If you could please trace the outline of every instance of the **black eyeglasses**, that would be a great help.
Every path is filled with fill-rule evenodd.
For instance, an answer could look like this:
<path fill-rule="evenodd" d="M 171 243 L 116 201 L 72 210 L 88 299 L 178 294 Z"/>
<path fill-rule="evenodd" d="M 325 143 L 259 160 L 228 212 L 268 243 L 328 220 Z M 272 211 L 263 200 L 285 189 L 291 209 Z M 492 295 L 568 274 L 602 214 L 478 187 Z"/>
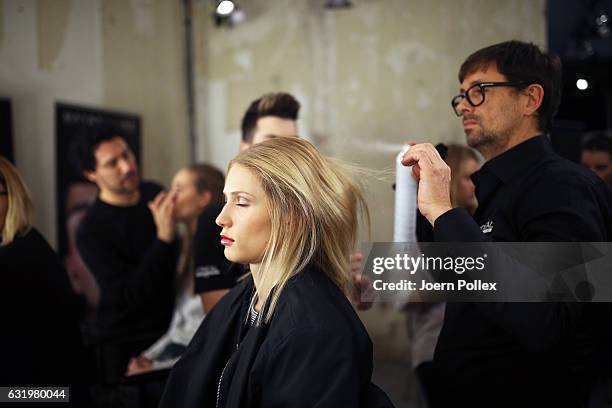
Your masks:
<path fill-rule="evenodd" d="M 468 88 L 466 92 L 459 94 L 452 98 L 451 103 L 454 112 L 458 117 L 462 116 L 462 113 L 457 110 L 458 106 L 464 98 L 466 99 L 471 106 L 476 107 L 482 105 L 485 101 L 486 88 L 491 87 L 517 87 L 526 85 L 528 83 L 520 81 L 522 82 L 486 82 L 475 84 Z"/>

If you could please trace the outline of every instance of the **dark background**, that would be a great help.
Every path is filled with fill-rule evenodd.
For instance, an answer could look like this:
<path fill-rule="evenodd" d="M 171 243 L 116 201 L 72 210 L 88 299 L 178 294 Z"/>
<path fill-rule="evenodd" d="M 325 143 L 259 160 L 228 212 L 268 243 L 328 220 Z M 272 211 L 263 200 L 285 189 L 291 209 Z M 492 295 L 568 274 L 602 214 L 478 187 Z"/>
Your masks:
<path fill-rule="evenodd" d="M 549 0 L 547 4 L 547 29 L 549 49 L 559 55 L 563 63 L 563 96 L 551 135 L 554 148 L 560 154 L 574 161 L 579 161 L 582 136 L 585 132 L 612 129 L 612 0 Z M 576 86 L 576 82 L 579 78 L 586 79 L 589 84 L 588 89 L 581 91 Z M 602 16 L 607 16 L 607 23 L 602 24 L 596 20 Z"/>
<path fill-rule="evenodd" d="M 0 154 L 10 161 L 14 163 L 14 154 L 12 130 L 11 100 L 7 98 L 0 97 Z"/>

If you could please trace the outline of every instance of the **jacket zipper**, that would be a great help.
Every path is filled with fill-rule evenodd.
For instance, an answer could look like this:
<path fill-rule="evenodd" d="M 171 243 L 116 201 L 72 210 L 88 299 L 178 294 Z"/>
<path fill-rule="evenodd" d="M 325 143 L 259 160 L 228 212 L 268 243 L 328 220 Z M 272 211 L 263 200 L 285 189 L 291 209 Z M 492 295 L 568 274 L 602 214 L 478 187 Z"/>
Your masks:
<path fill-rule="evenodd" d="M 229 363 L 229 362 L 233 356 L 233 354 L 232 354 L 227 361 L 221 373 L 218 384 L 217 395 L 216 404 L 216 408 L 220 408 L 221 387 L 224 373 Z M 250 312 L 247 312 L 245 322 L 246 325 L 250 327 L 251 326 L 250 321 Z M 236 342 L 236 346 L 235 351 L 237 351 L 239 347 L 240 343 L 241 342 L 237 343 Z M 260 316 L 260 314 L 258 314 L 258 319 Z M 239 336 L 240 338 L 243 336 Z M 254 293 L 254 288 L 253 291 Z"/>
<path fill-rule="evenodd" d="M 222 383 L 223 375 L 226 369 L 229 362 L 229 360 L 228 360 L 225 365 L 220 376 L 217 393 L 216 404 L 216 408 L 219 408 L 220 397 L 221 393 L 221 387 Z"/>
<path fill-rule="evenodd" d="M 217 396 L 216 401 L 216 408 L 220 407 L 219 402 L 220 404 L 221 390 L 222 382 L 224 373 L 233 355 L 234 354 L 232 354 L 227 361 L 221 373 L 220 378 L 218 384 Z M 236 344 L 236 350 L 238 350 L 239 344 Z"/>

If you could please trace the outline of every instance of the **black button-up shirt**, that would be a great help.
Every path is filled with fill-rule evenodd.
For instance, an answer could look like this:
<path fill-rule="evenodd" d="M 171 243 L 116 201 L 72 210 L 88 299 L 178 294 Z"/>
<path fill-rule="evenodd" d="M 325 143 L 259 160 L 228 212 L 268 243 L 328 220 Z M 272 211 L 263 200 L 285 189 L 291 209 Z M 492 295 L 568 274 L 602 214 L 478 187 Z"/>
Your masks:
<path fill-rule="evenodd" d="M 435 366 L 454 406 L 581 406 L 588 390 L 588 364 L 584 355 L 587 347 L 577 339 L 593 317 L 592 309 L 577 303 L 448 303 L 445 321 L 436 349 Z M 610 239 L 611 201 L 607 188 L 599 178 L 584 168 L 566 160 L 554 153 L 547 137 L 539 136 L 527 140 L 487 162 L 473 177 L 479 206 L 473 218 L 463 209 L 452 209 L 436 220 L 433 231 L 435 242 L 495 241 L 528 242 L 573 241 L 581 242 L 606 241 Z M 600 325 L 611 325 L 609 321 L 601 321 Z"/>

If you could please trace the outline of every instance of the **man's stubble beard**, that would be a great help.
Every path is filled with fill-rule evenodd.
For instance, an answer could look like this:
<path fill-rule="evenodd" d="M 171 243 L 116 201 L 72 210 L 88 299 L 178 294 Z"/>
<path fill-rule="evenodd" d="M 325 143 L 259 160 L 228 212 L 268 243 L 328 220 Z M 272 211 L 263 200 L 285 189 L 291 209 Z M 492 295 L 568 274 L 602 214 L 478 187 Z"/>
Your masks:
<path fill-rule="evenodd" d="M 475 149 L 485 157 L 489 152 L 497 152 L 504 147 L 509 139 L 509 136 L 486 128 L 481 125 L 480 121 L 478 121 L 479 131 L 477 135 L 473 134 L 476 129 L 472 129 L 471 135 L 469 131 L 465 131 L 466 137 L 466 142 L 471 148 Z"/>

